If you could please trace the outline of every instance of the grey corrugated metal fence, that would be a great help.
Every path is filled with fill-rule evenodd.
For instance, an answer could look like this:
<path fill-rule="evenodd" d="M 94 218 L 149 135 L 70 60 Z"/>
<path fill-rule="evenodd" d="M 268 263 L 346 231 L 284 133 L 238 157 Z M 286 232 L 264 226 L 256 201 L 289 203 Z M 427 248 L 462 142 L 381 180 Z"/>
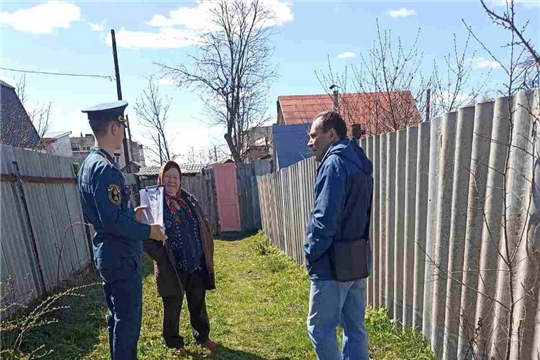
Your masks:
<path fill-rule="evenodd" d="M 493 102 L 480 103 L 401 131 L 364 139 L 361 143 L 374 166 L 374 199 L 371 232 L 373 255 L 373 272 L 367 282 L 367 301 L 375 307 L 386 307 L 391 317 L 404 326 L 419 328 L 431 343 L 437 357 L 444 359 L 490 358 L 495 359 L 540 359 L 540 192 L 538 180 L 540 173 L 540 121 L 540 90 L 532 92 L 521 92 L 510 99 L 500 98 Z M 312 188 L 315 175 L 315 162 L 309 159 L 276 173 L 258 178 L 263 228 L 271 242 L 303 264 L 304 228 L 312 206 Z"/>
<path fill-rule="evenodd" d="M 73 163 L 78 160 L 25 150 L 0 144 L 0 150 L 2 163 L 1 170 L 0 195 L 1 278 L 4 283 L 9 276 L 13 280 L 12 300 L 24 303 L 51 290 L 60 282 L 66 279 L 74 272 L 90 264 L 91 256 L 89 239 L 90 231 L 85 230 L 80 200 L 76 186 Z M 4 285 L 2 291 L 7 289 Z"/>

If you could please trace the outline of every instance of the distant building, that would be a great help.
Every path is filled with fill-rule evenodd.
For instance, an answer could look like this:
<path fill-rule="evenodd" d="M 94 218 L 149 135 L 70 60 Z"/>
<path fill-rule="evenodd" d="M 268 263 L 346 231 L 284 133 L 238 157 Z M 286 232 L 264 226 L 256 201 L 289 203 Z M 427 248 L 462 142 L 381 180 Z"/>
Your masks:
<path fill-rule="evenodd" d="M 272 158 L 273 150 L 273 133 L 272 126 L 259 126 L 251 129 L 246 132 L 241 156 L 243 161 L 247 163 L 251 162 L 252 160 Z"/>
<path fill-rule="evenodd" d="M 409 91 L 398 91 L 387 93 L 346 93 L 338 95 L 338 111 L 348 125 L 350 137 L 360 138 L 364 136 L 372 136 L 391 131 L 394 127 L 401 128 L 417 124 L 421 121 L 421 116 Z M 334 105 L 332 96 L 327 94 L 320 94 L 316 95 L 303 95 L 279 96 L 277 103 L 277 123 L 273 128 L 273 153 L 276 170 L 283 169 L 313 155 L 307 145 L 311 123 L 320 112 L 333 110 Z"/>
<path fill-rule="evenodd" d="M 143 187 L 149 186 L 156 185 L 158 176 L 161 166 L 157 165 L 153 166 L 143 167 L 135 174 L 139 179 L 140 185 Z M 203 176 L 204 170 L 206 167 L 206 165 L 200 164 L 179 164 L 183 177 L 198 177 Z"/>
<path fill-rule="evenodd" d="M 273 125 L 274 150 L 273 154 L 274 160 L 274 166 L 275 170 L 280 170 L 303 160 L 309 158 L 313 155 L 307 144 L 309 140 L 310 123 L 305 124 L 280 125 Z"/>
<path fill-rule="evenodd" d="M 22 103 L 16 93 L 14 87 L 0 80 L 0 143 L 17 147 L 29 149 L 36 149 L 40 144 L 40 137 Z"/>
<path fill-rule="evenodd" d="M 95 146 L 95 138 L 93 134 L 81 134 L 80 137 L 70 137 L 71 145 L 71 150 L 73 154 L 73 157 L 83 159 L 87 157 L 91 147 Z M 129 172 L 136 172 L 140 169 L 146 167 L 146 162 L 144 154 L 144 146 L 135 141 L 130 141 L 130 161 L 131 163 Z M 118 165 L 122 171 L 125 167 L 125 159 L 122 145 L 122 148 L 113 154 Z"/>
<path fill-rule="evenodd" d="M 352 131 L 353 127 L 359 127 L 366 132 L 366 136 L 372 136 L 418 124 L 421 120 L 421 115 L 416 106 L 415 101 L 410 91 L 396 91 L 385 93 L 380 92 L 358 93 L 343 93 L 338 95 L 338 111 Z M 318 94 L 316 95 L 300 95 L 278 96 L 277 105 L 277 125 L 311 124 L 317 114 L 324 111 L 333 110 L 333 99 L 331 94 Z"/>
<path fill-rule="evenodd" d="M 42 139 L 42 143 L 44 148 L 44 151 L 48 154 L 69 157 L 73 156 L 70 138 L 71 131 L 49 131 L 44 134 Z"/>

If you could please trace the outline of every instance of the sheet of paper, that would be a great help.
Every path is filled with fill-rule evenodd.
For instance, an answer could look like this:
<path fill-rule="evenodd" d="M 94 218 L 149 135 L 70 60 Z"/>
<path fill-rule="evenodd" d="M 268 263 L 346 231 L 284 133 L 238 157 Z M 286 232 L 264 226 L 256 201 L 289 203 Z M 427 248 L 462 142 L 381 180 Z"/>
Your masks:
<path fill-rule="evenodd" d="M 140 202 L 141 206 L 148 206 L 143 212 L 143 217 L 142 222 L 146 224 L 159 224 L 164 227 L 164 212 L 163 208 L 164 202 L 164 186 L 153 186 L 140 190 Z"/>

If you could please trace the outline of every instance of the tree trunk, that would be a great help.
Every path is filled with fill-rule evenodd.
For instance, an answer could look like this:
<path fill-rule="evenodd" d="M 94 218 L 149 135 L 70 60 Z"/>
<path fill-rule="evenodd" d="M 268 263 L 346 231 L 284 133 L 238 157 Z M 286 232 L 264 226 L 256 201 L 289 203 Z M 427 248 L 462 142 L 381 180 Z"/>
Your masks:
<path fill-rule="evenodd" d="M 234 161 L 237 163 L 242 163 L 240 155 L 238 151 L 234 145 L 230 134 L 228 133 L 224 135 L 224 137 L 227 143 Z"/>

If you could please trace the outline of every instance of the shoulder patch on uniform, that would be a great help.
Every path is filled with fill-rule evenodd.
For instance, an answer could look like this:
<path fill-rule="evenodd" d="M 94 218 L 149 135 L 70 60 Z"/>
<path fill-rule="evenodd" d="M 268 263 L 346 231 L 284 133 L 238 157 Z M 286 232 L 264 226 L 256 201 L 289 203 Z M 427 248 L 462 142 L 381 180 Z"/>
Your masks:
<path fill-rule="evenodd" d="M 118 185 L 114 184 L 110 184 L 108 187 L 108 196 L 110 201 L 115 205 L 119 205 L 121 201 L 121 193 Z"/>

